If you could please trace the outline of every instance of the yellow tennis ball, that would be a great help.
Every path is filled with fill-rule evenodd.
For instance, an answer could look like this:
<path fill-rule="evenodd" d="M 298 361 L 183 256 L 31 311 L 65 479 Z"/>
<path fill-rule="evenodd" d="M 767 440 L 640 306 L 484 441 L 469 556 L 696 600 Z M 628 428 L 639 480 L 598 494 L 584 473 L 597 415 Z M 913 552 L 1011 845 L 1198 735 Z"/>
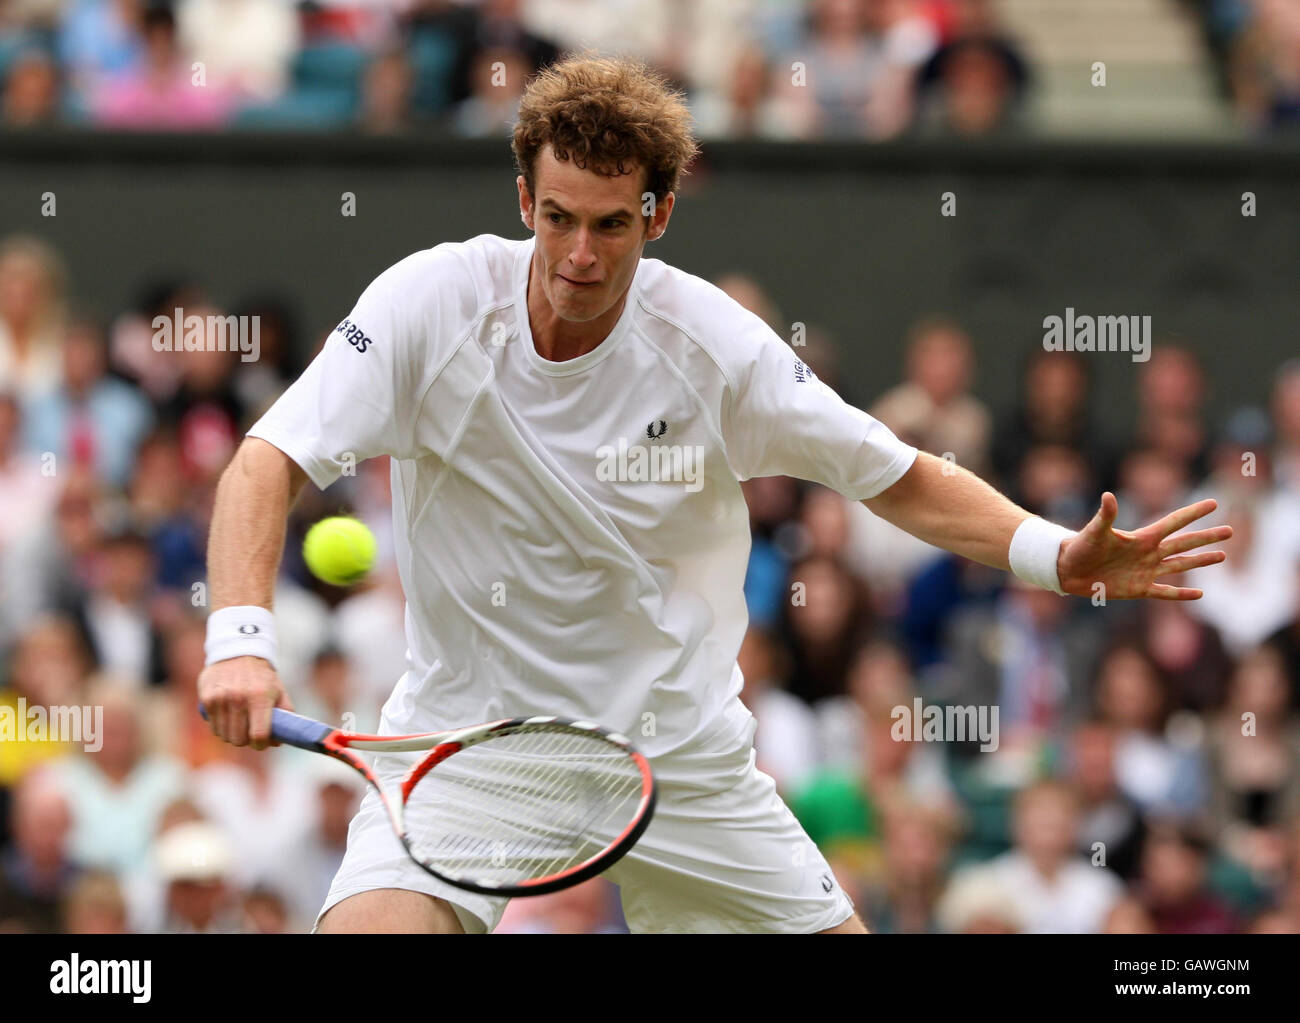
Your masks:
<path fill-rule="evenodd" d="M 310 571 L 318 578 L 327 583 L 338 586 L 345 586 L 355 583 L 365 576 L 373 566 L 376 554 L 376 540 L 371 531 L 360 521 L 351 517 L 335 516 L 318 521 L 307 531 L 303 546 L 303 557 Z"/>

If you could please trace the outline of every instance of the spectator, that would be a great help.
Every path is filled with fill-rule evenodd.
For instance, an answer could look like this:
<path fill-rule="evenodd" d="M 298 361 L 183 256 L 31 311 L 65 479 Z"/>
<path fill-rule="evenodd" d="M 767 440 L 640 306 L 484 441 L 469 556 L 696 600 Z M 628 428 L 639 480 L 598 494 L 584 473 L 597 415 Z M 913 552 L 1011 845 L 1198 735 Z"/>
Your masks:
<path fill-rule="evenodd" d="M 1078 829 L 1078 800 L 1073 790 L 1057 782 L 1037 782 L 1017 795 L 1014 810 L 1015 848 L 985 865 L 965 869 L 980 872 L 1009 905 L 1012 919 L 1022 921 L 1026 933 L 1099 933 L 1123 890 L 1115 875 L 1105 867 L 1093 867 L 1073 852 Z M 956 886 L 965 872 L 958 872 L 953 881 Z"/>
<path fill-rule="evenodd" d="M 62 261 L 50 246 L 34 238 L 12 235 L 0 241 L 0 379 L 8 389 L 15 389 L 20 399 L 26 399 L 57 385 L 62 371 L 61 348 L 65 316 L 64 301 L 65 274 Z"/>
<path fill-rule="evenodd" d="M 1159 934 L 1231 934 L 1239 930 L 1239 923 L 1228 906 L 1208 888 L 1207 871 L 1210 849 L 1209 841 L 1192 825 L 1161 824 L 1154 826 L 1144 846 L 1139 892 Z"/>
<path fill-rule="evenodd" d="M 944 890 L 950 841 L 949 821 L 924 806 L 902 806 L 884 816 L 882 868 L 874 881 L 860 890 L 855 901 L 861 901 L 863 915 L 874 933 L 932 933 L 939 930 L 938 904 Z"/>
<path fill-rule="evenodd" d="M 932 697 L 949 705 L 999 707 L 999 748 L 992 756 L 1001 769 L 1017 773 L 1030 769 L 1046 745 L 1058 742 L 1088 715 L 1088 682 L 1096 656 L 1099 629 L 1095 618 L 1071 615 L 1071 604 L 1048 591 L 1030 586 L 1013 577 L 993 606 L 975 606 L 958 612 L 952 620 L 947 664 L 933 670 Z M 953 750 L 971 754 L 972 745 Z"/>
<path fill-rule="evenodd" d="M 906 362 L 907 381 L 885 393 L 869 411 L 905 441 L 941 457 L 947 457 L 980 476 L 987 475 L 992 426 L 991 416 L 983 403 L 969 394 L 975 364 L 969 335 L 953 321 L 931 317 L 916 324 L 908 335 Z"/>
<path fill-rule="evenodd" d="M 660 64 L 667 62 L 673 20 L 680 6 L 651 0 L 524 0 L 519 9 L 520 22 L 529 32 L 548 40 L 565 52 L 593 49 L 606 53 L 619 53 Z"/>
<path fill-rule="evenodd" d="M 1025 919 L 1021 909 L 1000 872 L 982 864 L 961 869 L 952 876 L 937 907 L 937 917 L 940 929 L 948 933 L 971 934 L 1001 934 L 1020 933 L 1025 927 Z"/>
<path fill-rule="evenodd" d="M 294 6 L 275 0 L 178 0 L 176 19 L 182 48 L 202 65 L 210 82 L 232 88 L 243 98 L 264 101 L 278 97 L 285 90 L 290 62 L 301 44 L 298 14 Z"/>
<path fill-rule="evenodd" d="M 165 590 L 180 591 L 188 603 L 194 596 L 193 584 L 205 577 L 204 549 L 206 544 L 204 524 L 207 489 L 201 485 L 183 459 L 179 440 L 173 429 L 159 428 L 143 439 L 136 456 L 134 473 L 127 488 L 127 515 L 149 536 L 157 570 L 156 583 Z"/>
<path fill-rule="evenodd" d="M 701 138 L 761 138 L 780 139 L 790 135 L 793 116 L 788 111 L 789 103 L 783 104 L 772 94 L 773 71 L 763 50 L 757 45 L 746 45 L 736 55 L 729 77 L 720 87 L 692 95 L 691 107 Z"/>
<path fill-rule="evenodd" d="M 198 768 L 214 762 L 234 759 L 233 748 L 216 737 L 211 728 L 195 711 L 198 705 L 197 680 L 205 662 L 205 620 L 197 616 L 185 616 L 170 627 L 165 640 L 165 661 L 167 676 L 163 694 L 146 711 L 146 727 L 150 747 L 190 768 Z"/>
<path fill-rule="evenodd" d="M 470 95 L 457 106 L 454 123 L 457 133 L 466 137 L 508 137 L 514 125 L 525 82 L 531 73 L 528 57 L 520 50 L 508 48 L 483 49 L 472 59 L 470 75 Z"/>
<path fill-rule="evenodd" d="M 1031 351 L 1023 375 L 1019 405 L 998 425 L 992 452 L 995 473 L 1016 500 L 1021 498 L 1015 487 L 1021 475 L 1021 466 L 1030 450 L 1039 445 L 1063 446 L 1079 452 L 1084 456 L 1093 479 L 1104 487 L 1109 483 L 1109 455 L 1092 420 L 1089 408 L 1090 383 L 1088 366 L 1077 353 L 1050 352 L 1037 347 Z"/>
<path fill-rule="evenodd" d="M 61 909 L 61 932 L 70 935 L 120 935 L 129 933 L 127 905 L 119 883 L 113 874 L 99 871 L 87 871 L 68 887 Z"/>
<path fill-rule="evenodd" d="M 870 631 L 869 593 L 864 584 L 834 558 L 813 555 L 795 565 L 791 570 L 789 598 L 784 610 L 784 635 L 792 653 L 791 692 L 810 703 L 823 698 L 844 694 L 848 667 L 860 638 Z"/>
<path fill-rule="evenodd" d="M 823 557 L 839 559 L 846 553 L 849 538 L 848 525 L 848 513 L 849 503 L 841 495 L 823 486 L 813 484 L 805 493 L 799 516 L 803 552 L 806 557 Z"/>
<path fill-rule="evenodd" d="M 1192 813 L 1202 808 L 1206 796 L 1200 751 L 1176 728 L 1170 727 L 1171 706 L 1167 689 L 1155 666 L 1138 647 L 1118 643 L 1106 653 L 1099 667 L 1095 689 L 1097 706 L 1102 717 L 1115 731 L 1115 769 L 1118 788 L 1145 812 Z"/>
<path fill-rule="evenodd" d="M 72 322 L 63 342 L 62 384 L 35 397 L 29 405 L 26 430 L 28 449 L 52 453 L 58 460 L 89 469 L 115 489 L 123 488 L 129 479 L 139 445 L 152 422 L 152 411 L 138 391 L 123 381 L 107 375 L 107 354 L 100 325 L 86 319 Z"/>
<path fill-rule="evenodd" d="M 881 821 L 890 814 L 920 807 L 950 828 L 956 825 L 958 814 L 954 794 L 949 783 L 941 745 L 912 741 L 911 733 L 899 735 L 899 708 L 911 711 L 911 695 L 906 688 L 906 677 L 893 674 L 877 660 L 888 656 L 884 648 L 868 646 L 855 665 L 857 699 L 863 713 L 860 727 L 861 743 L 851 763 L 829 763 L 792 796 L 791 807 L 811 837 L 837 868 L 870 878 L 879 870 L 877 842 L 881 834 Z"/>
<path fill-rule="evenodd" d="M 60 72 L 53 58 L 42 49 L 32 47 L 11 61 L 4 77 L 3 94 L 0 98 L 0 121 L 12 128 L 28 128 L 52 123 L 58 117 L 60 93 Z"/>
<path fill-rule="evenodd" d="M 918 72 L 916 85 L 922 108 L 920 120 L 927 129 L 967 137 L 981 136 L 1015 127 L 1021 102 L 1028 85 L 1028 68 L 1015 43 L 999 28 L 991 0 L 957 0 L 946 9 L 950 12 L 949 36 Z"/>
<path fill-rule="evenodd" d="M 141 18 L 144 47 L 143 59 L 139 67 L 124 73 L 97 90 L 91 108 L 92 119 L 98 126 L 125 129 L 180 130 L 215 129 L 227 123 L 233 112 L 233 98 L 219 81 L 208 82 L 203 72 L 192 67 L 183 56 L 177 40 L 175 19 L 169 7 L 149 7 Z"/>
<path fill-rule="evenodd" d="M 1069 445 L 1047 443 L 1030 447 L 1025 453 L 1013 485 L 1021 503 L 1028 510 L 1056 522 L 1078 529 L 1083 528 L 1095 512 L 1096 504 L 1091 498 L 1098 488 L 1085 454 Z"/>
<path fill-rule="evenodd" d="M 282 892 L 292 890 L 297 869 L 294 857 L 315 823 L 316 803 L 311 783 L 293 764 L 292 752 L 282 750 L 267 752 L 242 746 L 231 761 L 211 763 L 194 772 L 192 785 L 195 801 L 206 817 L 216 823 L 241 852 L 237 862 L 229 866 L 228 879 L 245 889 L 266 885 Z"/>
<path fill-rule="evenodd" d="M 1295 495 L 1300 495 L 1300 358 L 1293 358 L 1284 363 L 1274 375 L 1271 399 L 1271 413 L 1275 444 L 1272 462 L 1276 481 Z"/>
<path fill-rule="evenodd" d="M 559 59 L 563 52 L 551 40 L 530 30 L 523 23 L 524 0 L 485 0 L 474 9 L 475 17 L 472 32 L 472 43 L 475 59 L 485 52 L 504 50 L 519 55 L 527 78 Z M 465 92 L 472 92 L 473 88 L 466 88 Z"/>
<path fill-rule="evenodd" d="M 758 477 L 741 483 L 750 516 L 751 549 L 744 586 L 745 599 L 751 622 L 765 628 L 773 628 L 782 620 L 790 594 L 786 587 L 792 545 L 789 530 L 785 528 L 798 503 L 798 489 L 795 481 L 787 477 Z"/>
<path fill-rule="evenodd" d="M 357 724 L 355 692 L 348 660 L 338 649 L 327 647 L 317 653 L 311 665 L 307 690 L 296 703 L 301 714 L 354 731 L 364 730 L 368 727 Z"/>
<path fill-rule="evenodd" d="M 909 4 L 886 0 L 817 0 L 811 5 L 808 32 L 793 49 L 774 60 L 778 94 L 789 109 L 794 134 L 800 138 L 823 137 L 841 138 L 886 137 L 904 128 L 909 111 L 908 78 L 917 65 L 929 57 L 938 40 L 923 20 L 916 19 Z"/>
<path fill-rule="evenodd" d="M 283 934 L 289 931 L 290 918 L 288 907 L 280 894 L 272 889 L 266 888 L 256 888 L 245 895 L 242 906 L 243 922 L 240 928 L 244 933 L 265 934 Z"/>
<path fill-rule="evenodd" d="M 1177 602 L 1153 601 L 1143 605 L 1133 619 L 1133 631 L 1137 642 L 1167 682 L 1171 704 L 1175 708 L 1200 712 L 1217 710 L 1222 704 L 1232 663 L 1216 630 L 1193 616 L 1185 605 Z"/>
<path fill-rule="evenodd" d="M 80 706 L 89 660 L 79 632 L 71 621 L 65 618 L 51 616 L 26 623 L 12 655 L 8 689 L 0 690 L 0 704 L 13 722 L 19 721 L 20 699 L 28 707 Z M 0 743 L 0 787 L 13 785 L 39 765 L 71 752 L 73 747 L 68 743 L 49 738 L 27 740 L 25 728 L 22 733 Z"/>
<path fill-rule="evenodd" d="M 811 774 L 817 763 L 817 745 L 816 722 L 812 712 L 804 702 L 784 691 L 785 673 L 784 652 L 769 634 L 751 625 L 742 643 L 737 660 L 745 682 L 740 696 L 758 722 L 754 739 L 758 768 L 773 777 L 782 793 L 793 791 Z"/>
<path fill-rule="evenodd" d="M 405 50 L 393 49 L 376 56 L 367 66 L 363 78 L 359 116 L 362 129 L 373 134 L 392 134 L 410 128 L 414 121 L 413 99 L 415 84 L 414 70 Z"/>
<path fill-rule="evenodd" d="M 58 36 L 59 61 L 68 69 L 75 87 L 87 98 L 104 83 L 139 70 L 144 60 L 144 42 L 139 32 L 145 0 L 72 0 L 64 5 Z"/>
<path fill-rule="evenodd" d="M 1135 430 L 1137 441 L 1171 464 L 1182 469 L 1186 477 L 1202 479 L 1208 470 L 1209 437 L 1204 418 L 1204 409 L 1207 387 L 1203 368 L 1195 354 L 1184 345 L 1156 342 L 1150 356 L 1138 371 L 1138 420 Z"/>
<path fill-rule="evenodd" d="M 1107 934 L 1151 934 L 1156 932 L 1156 926 L 1150 915 L 1139 900 L 1130 897 L 1126 897 L 1116 902 L 1107 916 L 1103 931 Z"/>
<path fill-rule="evenodd" d="M 101 748 L 93 753 L 76 753 L 53 765 L 71 809 L 73 825 L 69 841 L 70 854 L 84 866 L 124 875 L 145 863 L 164 808 L 183 793 L 185 772 L 180 764 L 170 758 L 149 753 L 144 746 L 138 703 L 133 692 L 105 684 L 90 693 L 91 704 L 102 709 Z"/>
<path fill-rule="evenodd" d="M 0 391 L 0 565 L 4 558 L 6 549 L 41 526 L 53 508 L 57 497 L 57 480 L 42 466 L 49 467 L 50 463 L 39 448 L 30 452 L 21 449 L 19 443 L 22 432 L 22 411 L 17 398 L 13 394 Z M 0 649 L 4 649 L 3 626 L 0 622 Z"/>
<path fill-rule="evenodd" d="M 1249 0 L 1250 20 L 1234 42 L 1230 56 L 1230 79 L 1237 108 L 1250 126 L 1264 130 L 1292 127 L 1300 120 L 1300 15 L 1288 0 Z"/>
<path fill-rule="evenodd" d="M 60 902 L 64 891 L 77 875 L 78 869 L 70 859 L 67 848 L 71 818 L 64 794 L 52 776 L 43 771 L 30 774 L 19 784 L 13 798 L 9 828 L 12 838 L 8 846 L 0 849 L 0 932 L 56 933 L 60 923 Z"/>
<path fill-rule="evenodd" d="M 148 538 L 131 523 L 123 522 L 106 537 L 99 553 L 99 580 L 76 605 L 75 612 L 100 668 L 124 684 L 139 687 L 161 685 L 165 677 L 161 630 L 155 619 L 153 601 L 156 570 Z"/>
<path fill-rule="evenodd" d="M 414 0 L 402 20 L 415 75 L 414 107 L 425 118 L 441 117 L 468 95 L 469 66 L 474 46 L 474 15 L 472 11 L 449 0 Z"/>
<path fill-rule="evenodd" d="M 155 857 L 159 877 L 164 887 L 165 897 L 162 922 L 159 931 L 166 934 L 236 933 L 240 930 L 237 906 L 238 892 L 231 880 L 235 856 L 231 843 L 216 826 L 201 820 L 176 825 L 162 832 L 155 846 Z"/>
<path fill-rule="evenodd" d="M 1120 510 L 1115 527 L 1132 530 L 1151 522 L 1188 503 L 1190 461 L 1184 458 L 1171 458 L 1158 449 L 1151 447 L 1132 448 L 1121 458 L 1117 494 Z"/>
<path fill-rule="evenodd" d="M 1261 878 L 1277 873 L 1285 843 L 1284 829 L 1289 822 L 1300 817 L 1300 721 L 1289 711 L 1289 683 L 1282 658 L 1275 648 L 1263 645 L 1242 657 L 1233 673 L 1224 710 L 1213 722 L 1208 738 L 1214 819 L 1224 830 L 1221 840 L 1231 855 Z"/>
<path fill-rule="evenodd" d="M 1268 638 L 1267 643 L 1276 649 L 1281 656 L 1286 667 L 1287 677 L 1293 681 L 1291 689 L 1291 704 L 1293 709 L 1300 710 L 1300 684 L 1296 684 L 1295 680 L 1300 680 L 1300 601 L 1297 601 L 1296 609 L 1290 621 L 1284 624 Z M 1297 592 L 1300 592 L 1300 559 L 1293 568 Z"/>
<path fill-rule="evenodd" d="M 612 885 L 603 879 L 597 878 L 553 894 L 529 899 L 517 899 L 510 902 L 495 933 L 538 934 L 598 934 L 627 933 L 614 904 Z"/>
<path fill-rule="evenodd" d="M 348 661 L 355 686 L 348 694 L 349 704 L 361 729 L 365 730 L 378 723 L 380 708 L 406 669 L 406 649 L 404 628 L 405 602 L 395 561 L 371 577 L 375 585 L 362 588 L 345 598 L 334 610 L 331 634 Z"/>
<path fill-rule="evenodd" d="M 818 744 L 824 764 L 829 767 L 852 771 L 858 768 L 867 739 L 869 721 L 889 718 L 895 706 L 908 706 L 916 689 L 905 656 L 899 648 L 887 639 L 873 637 L 858 650 L 849 668 L 845 695 L 826 698 L 817 704 Z"/>
<path fill-rule="evenodd" d="M 363 794 L 364 785 L 354 771 L 334 760 L 315 758 L 308 769 L 314 797 L 314 820 L 299 849 L 293 856 L 295 867 L 292 878 L 286 881 L 283 891 L 287 898 L 285 909 L 298 927 L 311 927 L 325 900 L 346 850 L 348 831 Z"/>
<path fill-rule="evenodd" d="M 1259 411 L 1247 409 L 1233 415 L 1213 453 L 1213 472 L 1195 498 L 1214 497 L 1220 508 L 1197 524 L 1199 529 L 1226 523 L 1233 525 L 1234 536 L 1220 545 L 1228 556 L 1212 586 L 1201 586 L 1206 570 L 1194 570 L 1186 574 L 1187 585 L 1201 587 L 1206 593 L 1193 607 L 1193 613 L 1217 629 L 1231 653 L 1242 654 L 1274 633 L 1292 618 L 1300 599 L 1295 568 L 1300 561 L 1300 497 L 1277 485 L 1273 477 L 1267 421 Z"/>
<path fill-rule="evenodd" d="M 1091 860 L 1101 855 L 1100 862 L 1126 881 L 1136 877 L 1142 840 L 1145 833 L 1144 823 L 1139 806 L 1118 787 L 1115 764 L 1118 738 L 1115 729 L 1105 722 L 1095 721 L 1082 724 L 1072 735 L 1069 777 L 1079 796 L 1080 826 L 1077 838 L 1077 851 Z"/>

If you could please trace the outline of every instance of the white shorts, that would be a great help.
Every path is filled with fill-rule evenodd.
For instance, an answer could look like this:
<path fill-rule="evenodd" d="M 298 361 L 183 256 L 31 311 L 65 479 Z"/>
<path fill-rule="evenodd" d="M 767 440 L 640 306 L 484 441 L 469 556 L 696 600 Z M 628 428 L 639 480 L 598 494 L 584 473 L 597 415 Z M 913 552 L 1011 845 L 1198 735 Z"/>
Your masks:
<path fill-rule="evenodd" d="M 773 779 L 757 769 L 751 740 L 729 751 L 675 752 L 652 761 L 659 793 L 654 818 L 637 844 L 603 876 L 620 887 L 624 917 L 633 933 L 815 933 L 843 923 L 853 913 L 853 904 L 837 883 L 828 864 L 777 793 Z M 340 901 L 365 891 L 388 888 L 416 891 L 442 898 L 452 905 L 466 933 L 490 932 L 500 920 L 509 899 L 467 892 L 439 881 L 412 862 L 393 833 L 377 795 L 370 789 L 350 827 L 346 853 L 320 914 Z"/>

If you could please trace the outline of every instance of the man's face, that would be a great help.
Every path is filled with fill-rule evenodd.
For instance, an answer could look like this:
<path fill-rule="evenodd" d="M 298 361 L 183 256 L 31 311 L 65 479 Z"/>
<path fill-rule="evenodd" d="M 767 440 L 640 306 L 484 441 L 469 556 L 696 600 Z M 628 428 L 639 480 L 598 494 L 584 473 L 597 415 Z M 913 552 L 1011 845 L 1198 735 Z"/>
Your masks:
<path fill-rule="evenodd" d="M 561 320 L 581 323 L 597 319 L 615 306 L 632 281 L 645 243 L 663 235 L 675 199 L 671 193 L 655 205 L 652 217 L 643 216 L 645 173 L 638 165 L 622 176 L 609 177 L 575 167 L 572 161 L 558 161 L 548 145 L 536 157 L 534 169 L 535 196 L 529 194 L 523 176 L 518 177 L 521 213 L 526 225 L 536 233 L 535 267 L 550 306 Z"/>

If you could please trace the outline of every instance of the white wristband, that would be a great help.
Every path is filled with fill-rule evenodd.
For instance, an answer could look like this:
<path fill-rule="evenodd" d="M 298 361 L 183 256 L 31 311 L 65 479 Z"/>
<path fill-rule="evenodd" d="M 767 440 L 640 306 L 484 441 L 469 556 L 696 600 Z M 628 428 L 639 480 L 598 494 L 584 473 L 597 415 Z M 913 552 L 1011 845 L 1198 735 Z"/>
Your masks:
<path fill-rule="evenodd" d="M 1011 571 L 1022 580 L 1064 596 L 1058 574 L 1057 566 L 1061 542 L 1077 534 L 1073 531 L 1033 515 L 1023 521 L 1013 535 L 1008 554 Z"/>
<path fill-rule="evenodd" d="M 274 667 L 276 662 L 276 640 L 274 620 L 271 610 L 254 605 L 222 608 L 211 613 L 208 619 L 205 649 L 207 665 L 241 656 L 253 656 L 265 659 Z"/>

